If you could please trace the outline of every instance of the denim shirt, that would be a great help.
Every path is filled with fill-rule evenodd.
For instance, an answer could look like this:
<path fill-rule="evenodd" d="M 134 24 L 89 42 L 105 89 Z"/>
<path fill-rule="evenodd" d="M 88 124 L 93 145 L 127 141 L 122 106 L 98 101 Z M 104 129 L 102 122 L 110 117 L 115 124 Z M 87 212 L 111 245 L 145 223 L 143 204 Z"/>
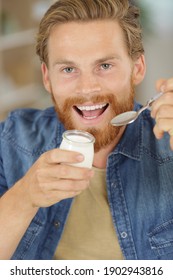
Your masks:
<path fill-rule="evenodd" d="M 166 133 L 163 139 L 157 140 L 153 133 L 154 120 L 150 118 L 150 111 L 145 111 L 141 115 L 133 124 L 128 125 L 120 141 L 113 151 L 109 156 L 107 160 L 107 189 L 109 204 L 113 222 L 125 260 L 126 259 L 173 259 L 173 153 L 170 148 L 169 143 L 169 137 Z M 53 107 L 42 111 L 33 109 L 16 110 L 10 114 L 6 121 L 0 124 L 0 195 L 2 195 L 20 179 L 40 156 L 43 152 L 59 147 L 64 129 L 63 125 L 59 122 Z M 23 260 L 24 259 L 52 259 L 57 246 L 62 234 L 71 205 L 73 199 L 66 199 L 48 208 L 40 208 L 30 224 L 11 259 Z M 136 110 L 140 105 L 136 104 Z"/>

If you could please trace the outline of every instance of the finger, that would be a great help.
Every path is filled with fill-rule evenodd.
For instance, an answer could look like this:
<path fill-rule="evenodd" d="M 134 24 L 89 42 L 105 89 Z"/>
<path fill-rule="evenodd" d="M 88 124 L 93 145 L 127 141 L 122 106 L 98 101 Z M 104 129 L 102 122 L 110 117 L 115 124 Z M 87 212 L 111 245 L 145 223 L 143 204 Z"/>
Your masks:
<path fill-rule="evenodd" d="M 163 118 L 169 119 L 173 119 L 173 105 L 169 105 L 165 104 L 163 106 L 162 104 L 159 108 L 159 110 L 157 110 L 157 113 L 155 118 L 157 123 L 158 119 L 165 119 Z"/>
<path fill-rule="evenodd" d="M 41 190 L 42 194 L 46 195 L 53 191 L 56 192 L 60 191 L 61 192 L 76 192 L 85 190 L 89 185 L 90 184 L 90 180 L 73 180 L 60 180 L 58 181 L 46 182 L 42 183 L 40 190 Z"/>
<path fill-rule="evenodd" d="M 58 166 L 58 177 L 60 178 L 67 179 L 80 180 L 84 180 L 89 179 L 94 176 L 94 171 L 91 169 L 80 167 L 70 166 L 66 164 L 62 164 Z"/>
<path fill-rule="evenodd" d="M 165 82 L 164 87 L 164 92 L 173 92 L 173 78 L 172 78 L 170 79 L 169 79 Z"/>
<path fill-rule="evenodd" d="M 169 78 L 171 79 L 159 79 L 156 83 L 156 87 L 157 91 L 167 92 L 172 91 L 173 91 L 173 78 Z"/>
<path fill-rule="evenodd" d="M 154 128 L 154 132 L 155 136 L 159 139 L 163 136 L 164 132 L 168 132 L 171 136 L 171 132 L 173 131 L 173 119 L 163 118 L 165 119 L 159 118 L 156 123 L 155 127 Z"/>
<path fill-rule="evenodd" d="M 155 125 L 153 131 L 155 135 L 155 136 L 157 139 L 161 139 L 163 137 L 164 133 L 162 130 L 161 131 L 157 125 Z"/>
<path fill-rule="evenodd" d="M 54 191 L 71 192 L 80 192 L 88 188 L 90 184 L 90 180 L 84 180 L 86 181 L 82 180 L 77 181 L 69 180 L 62 180 L 58 183 L 60 184 L 55 184 L 52 189 Z"/>
<path fill-rule="evenodd" d="M 81 180 L 87 180 L 94 176 L 94 171 L 91 169 L 80 167 L 73 166 L 65 164 L 56 164 L 54 165 L 49 165 L 44 168 L 42 168 L 36 172 L 37 180 L 38 181 L 42 181 L 46 182 L 55 181 L 62 179 Z"/>
<path fill-rule="evenodd" d="M 47 164 L 64 163 L 73 163 L 80 162 L 84 160 L 84 156 L 81 154 L 77 152 L 72 151 L 62 150 L 57 148 L 49 151 L 43 154 L 42 157 L 45 161 Z"/>
<path fill-rule="evenodd" d="M 164 92 L 164 89 L 163 91 L 166 81 L 166 79 L 162 78 L 156 81 L 156 90 L 159 92 L 160 91 Z"/>
<path fill-rule="evenodd" d="M 70 198 L 74 197 L 78 195 L 85 190 L 85 189 L 89 187 L 89 181 L 71 181 L 61 180 L 61 183 L 59 184 L 54 184 L 54 183 L 50 186 L 49 187 L 46 183 L 45 186 L 42 186 L 42 193 L 41 198 L 38 204 L 44 206 L 46 205 L 49 206 L 64 199 Z M 42 200 L 42 204 L 41 202 Z"/>
<path fill-rule="evenodd" d="M 155 101 L 153 103 L 151 107 L 151 116 L 154 118 L 156 118 L 156 116 L 161 109 L 162 107 L 164 111 L 164 106 L 171 106 L 169 107 L 173 109 L 173 94 L 172 92 L 168 92 L 166 93 L 165 93 L 161 96 Z"/>

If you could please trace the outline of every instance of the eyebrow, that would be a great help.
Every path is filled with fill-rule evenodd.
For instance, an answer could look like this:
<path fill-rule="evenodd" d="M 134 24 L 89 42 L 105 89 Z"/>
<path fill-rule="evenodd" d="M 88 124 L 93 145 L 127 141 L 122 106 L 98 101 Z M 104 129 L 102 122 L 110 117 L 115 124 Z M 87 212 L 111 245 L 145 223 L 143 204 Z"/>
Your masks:
<path fill-rule="evenodd" d="M 102 63 L 108 60 L 116 60 L 114 59 L 119 60 L 120 60 L 120 56 L 116 55 L 112 55 L 114 56 L 107 56 L 102 58 L 95 61 L 96 65 L 98 63 Z"/>
<path fill-rule="evenodd" d="M 53 66 L 65 64 L 68 65 L 69 63 L 69 65 L 73 64 L 77 64 L 73 61 L 68 60 L 64 59 L 61 59 L 63 60 L 58 60 L 53 63 Z"/>
<path fill-rule="evenodd" d="M 115 60 L 113 59 L 119 60 L 121 59 L 120 56 L 116 55 L 110 55 L 112 56 L 107 56 L 96 60 L 94 63 L 95 64 L 102 63 L 108 60 Z M 53 65 L 53 66 L 60 65 L 64 65 L 62 64 L 69 65 L 76 65 L 76 62 L 75 62 L 71 60 L 64 59 L 60 59 L 60 60 L 55 61 Z"/>

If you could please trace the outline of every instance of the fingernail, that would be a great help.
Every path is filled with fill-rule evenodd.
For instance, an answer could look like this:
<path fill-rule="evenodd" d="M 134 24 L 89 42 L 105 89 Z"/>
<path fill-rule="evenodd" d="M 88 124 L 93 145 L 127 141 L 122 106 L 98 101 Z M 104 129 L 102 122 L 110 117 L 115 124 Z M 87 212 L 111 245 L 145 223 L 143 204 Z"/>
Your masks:
<path fill-rule="evenodd" d="M 81 161 L 80 162 L 84 160 L 84 156 L 81 154 L 80 154 L 76 157 L 77 161 Z"/>

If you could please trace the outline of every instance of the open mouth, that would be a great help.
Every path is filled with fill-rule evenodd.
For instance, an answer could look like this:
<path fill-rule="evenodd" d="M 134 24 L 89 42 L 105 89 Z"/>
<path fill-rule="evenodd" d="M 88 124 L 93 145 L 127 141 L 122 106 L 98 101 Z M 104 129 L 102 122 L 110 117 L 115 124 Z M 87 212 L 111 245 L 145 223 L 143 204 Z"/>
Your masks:
<path fill-rule="evenodd" d="M 103 114 L 105 112 L 109 105 L 108 103 L 103 103 L 105 104 L 99 104 L 88 106 L 89 105 L 85 106 L 81 106 L 83 105 L 77 106 L 79 105 L 73 106 L 73 107 L 76 112 L 82 117 L 87 120 L 92 120 L 97 118 Z"/>

